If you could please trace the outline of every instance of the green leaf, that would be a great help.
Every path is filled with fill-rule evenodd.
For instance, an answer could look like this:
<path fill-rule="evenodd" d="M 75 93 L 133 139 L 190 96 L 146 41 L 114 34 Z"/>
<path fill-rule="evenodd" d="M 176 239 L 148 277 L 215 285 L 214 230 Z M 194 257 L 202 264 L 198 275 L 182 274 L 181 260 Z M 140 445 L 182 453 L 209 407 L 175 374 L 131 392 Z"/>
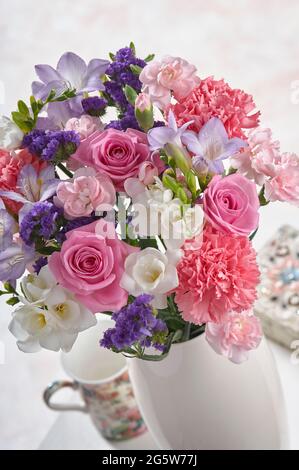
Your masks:
<path fill-rule="evenodd" d="M 144 60 L 146 61 L 144 62 L 149 62 L 154 59 L 155 55 L 156 54 L 149 54 Z"/>
<path fill-rule="evenodd" d="M 32 127 L 28 125 L 28 122 L 24 119 L 23 115 L 16 111 L 14 112 L 12 112 L 12 119 L 19 128 L 25 133 L 30 132 L 32 129 Z"/>
<path fill-rule="evenodd" d="M 130 67 L 131 70 L 134 74 L 139 76 L 142 70 L 143 69 L 139 66 L 131 64 Z"/>
<path fill-rule="evenodd" d="M 131 86 L 127 85 L 124 87 L 124 91 L 126 98 L 130 104 L 134 106 L 137 97 L 137 93 L 136 92 Z"/>
<path fill-rule="evenodd" d="M 9 282 L 5 282 L 3 285 L 7 292 L 11 293 L 15 293 L 16 292 L 14 288 Z"/>
<path fill-rule="evenodd" d="M 249 236 L 249 240 L 252 241 L 256 234 L 259 228 L 258 226 L 255 231 Z"/>
<path fill-rule="evenodd" d="M 24 101 L 20 100 L 19 100 L 17 104 L 20 115 L 21 114 L 25 117 L 26 117 L 30 116 L 30 112 L 28 107 Z"/>
<path fill-rule="evenodd" d="M 109 54 L 109 59 L 110 57 L 111 61 L 114 61 L 115 59 L 115 53 L 114 55 L 111 51 Z"/>
<path fill-rule="evenodd" d="M 18 298 L 16 297 L 12 297 L 6 301 L 7 304 L 13 306 L 20 302 Z"/>
<path fill-rule="evenodd" d="M 135 56 L 136 54 L 136 49 L 134 43 L 131 41 L 129 46 L 133 52 L 134 54 Z"/>

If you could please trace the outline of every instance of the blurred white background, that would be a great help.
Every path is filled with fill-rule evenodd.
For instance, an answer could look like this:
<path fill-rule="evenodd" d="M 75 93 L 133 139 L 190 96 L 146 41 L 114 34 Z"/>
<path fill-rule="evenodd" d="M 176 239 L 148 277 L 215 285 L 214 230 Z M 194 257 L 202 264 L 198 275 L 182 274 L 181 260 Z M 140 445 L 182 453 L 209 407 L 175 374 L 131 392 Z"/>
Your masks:
<path fill-rule="evenodd" d="M 197 65 L 200 77 L 213 75 L 217 78 L 224 78 L 234 87 L 241 88 L 254 95 L 257 106 L 262 111 L 262 124 L 271 127 L 283 150 L 299 152 L 298 126 L 299 122 L 299 2 L 295 0 L 275 0 L 262 2 L 258 0 L 220 0 L 216 1 L 192 0 L 130 0 L 53 0 L 45 2 L 38 0 L 0 0 L 0 114 L 9 114 L 14 108 L 18 99 L 29 99 L 30 85 L 34 77 L 34 65 L 40 63 L 55 64 L 65 50 L 76 52 L 87 60 L 97 57 L 106 58 L 108 53 L 129 44 L 131 39 L 135 42 L 138 55 L 142 57 L 154 51 L 158 57 L 165 54 L 178 55 Z M 5 362 L 0 367 L 0 449 L 18 448 L 33 449 L 37 447 L 58 415 L 47 410 L 41 399 L 42 390 L 49 381 L 62 376 L 58 355 L 47 352 L 32 356 L 18 352 L 14 340 L 6 329 L 10 318 L 10 309 L 0 299 L 0 339 L 5 349 Z M 298 209 L 285 205 L 276 204 L 262 210 L 261 229 L 255 241 L 257 249 L 280 224 L 288 222 L 299 226 Z"/>

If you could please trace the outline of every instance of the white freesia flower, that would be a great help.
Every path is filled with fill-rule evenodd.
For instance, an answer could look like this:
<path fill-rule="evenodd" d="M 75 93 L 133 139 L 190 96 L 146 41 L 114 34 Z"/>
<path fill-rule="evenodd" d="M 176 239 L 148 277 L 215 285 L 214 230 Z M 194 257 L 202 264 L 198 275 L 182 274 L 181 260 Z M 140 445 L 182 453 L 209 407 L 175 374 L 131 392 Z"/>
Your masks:
<path fill-rule="evenodd" d="M 22 289 L 26 298 L 22 299 L 25 304 L 15 310 L 9 328 L 11 332 L 17 339 L 17 344 L 20 350 L 24 352 L 36 352 L 43 348 L 55 351 L 63 350 L 67 352 L 71 349 L 78 335 L 78 333 L 95 325 L 97 320 L 94 315 L 74 298 L 73 294 L 57 285 L 47 265 L 46 266 L 41 269 L 39 275 L 30 275 L 25 278 L 22 283 Z"/>
<path fill-rule="evenodd" d="M 160 234 L 161 230 L 161 215 L 168 206 L 170 202 L 173 198 L 173 194 L 171 190 L 164 187 L 162 181 L 156 177 L 155 179 L 155 183 L 148 186 L 143 185 L 137 178 L 130 178 L 125 184 L 125 190 L 132 200 L 132 209 L 134 216 L 131 225 L 131 232 L 132 238 L 135 234 L 138 236 L 155 236 Z"/>
<path fill-rule="evenodd" d="M 14 150 L 20 147 L 23 137 L 23 133 L 15 123 L 5 116 L 0 116 L 0 148 L 10 150 Z"/>
<path fill-rule="evenodd" d="M 152 305 L 156 308 L 167 308 L 167 293 L 178 286 L 178 278 L 176 266 L 181 256 L 181 250 L 168 251 L 165 255 L 155 248 L 147 248 L 139 252 L 130 254 L 125 261 L 125 272 L 121 280 L 120 285 L 130 294 L 137 296 L 143 293 L 153 295 Z"/>
<path fill-rule="evenodd" d="M 161 215 L 161 235 L 165 244 L 168 249 L 177 249 L 181 247 L 187 239 L 190 239 L 202 232 L 204 215 L 201 206 L 197 205 L 193 207 L 184 207 L 179 199 L 175 199 L 165 207 Z"/>

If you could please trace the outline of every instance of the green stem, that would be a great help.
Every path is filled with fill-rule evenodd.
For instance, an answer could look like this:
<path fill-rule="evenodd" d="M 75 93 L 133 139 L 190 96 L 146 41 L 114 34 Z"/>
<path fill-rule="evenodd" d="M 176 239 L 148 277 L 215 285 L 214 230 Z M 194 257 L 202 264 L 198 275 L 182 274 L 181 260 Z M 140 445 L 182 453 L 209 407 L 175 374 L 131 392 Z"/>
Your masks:
<path fill-rule="evenodd" d="M 182 338 L 182 342 L 187 341 L 190 339 L 191 325 L 190 321 L 189 323 L 188 321 L 185 326 Z"/>
<path fill-rule="evenodd" d="M 70 178 L 74 177 L 73 176 L 73 175 L 62 163 L 58 163 L 57 165 L 59 169 L 63 172 Z"/>

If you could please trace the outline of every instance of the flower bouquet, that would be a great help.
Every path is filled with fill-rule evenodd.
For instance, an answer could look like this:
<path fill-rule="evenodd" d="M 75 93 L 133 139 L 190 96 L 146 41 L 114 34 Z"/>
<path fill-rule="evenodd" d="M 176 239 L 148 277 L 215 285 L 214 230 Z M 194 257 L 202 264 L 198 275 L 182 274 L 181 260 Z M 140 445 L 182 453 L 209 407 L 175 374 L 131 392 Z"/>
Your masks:
<path fill-rule="evenodd" d="M 95 313 L 109 314 L 116 325 L 105 332 L 100 345 L 129 356 L 156 361 L 166 357 L 172 344 L 187 341 L 205 332 L 206 339 L 215 351 L 238 363 L 246 359 L 249 351 L 259 345 L 262 333 L 259 321 L 251 312 L 260 275 L 251 241 L 259 225 L 259 207 L 276 200 L 299 204 L 299 158 L 294 154 L 281 152 L 269 129 L 259 127 L 260 116 L 250 95 L 212 77 L 200 79 L 194 66 L 183 59 L 169 56 L 157 61 L 152 54 L 143 60 L 136 56 L 133 43 L 111 55 L 109 60 L 93 59 L 88 63 L 74 53 L 64 53 L 55 68 L 49 65 L 37 65 L 35 69 L 39 80 L 32 83 L 32 95 L 29 103 L 19 100 L 16 111 L 0 120 L 0 280 L 4 283 L 0 295 L 8 295 L 7 303 L 15 308 L 9 328 L 22 352 L 34 352 L 43 349 L 70 351 L 79 333 L 97 323 Z"/>

